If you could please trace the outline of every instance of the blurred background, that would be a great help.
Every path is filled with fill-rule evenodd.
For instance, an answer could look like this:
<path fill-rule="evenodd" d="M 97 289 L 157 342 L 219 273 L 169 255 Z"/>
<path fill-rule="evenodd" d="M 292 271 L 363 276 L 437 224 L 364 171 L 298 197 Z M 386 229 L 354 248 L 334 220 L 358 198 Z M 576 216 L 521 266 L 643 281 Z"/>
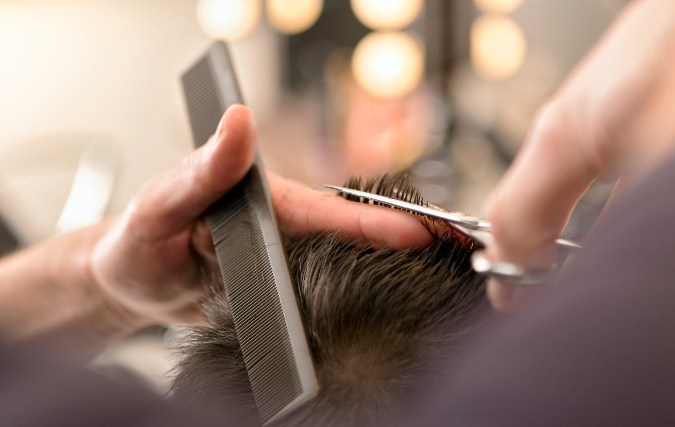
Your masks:
<path fill-rule="evenodd" d="M 33 0 L 1 0 L 0 5 L 0 254 L 97 221 L 104 215 L 119 213 L 144 182 L 178 163 L 192 148 L 178 77 L 216 38 L 229 41 L 245 99 L 257 116 L 260 128 L 259 144 L 266 165 L 283 175 L 320 189 L 324 183 L 341 184 L 352 174 L 370 175 L 392 170 L 408 172 L 427 200 L 445 208 L 483 216 L 498 181 L 516 153 L 537 110 L 604 31 L 627 1 L 619 0 Z M 156 344 L 157 331 L 136 346 L 112 349 L 101 359 L 127 361 L 163 384 L 164 354 Z M 565 234 L 579 240 L 587 230 L 585 225 L 604 205 L 612 184 L 597 184 L 584 197 Z M 148 360 L 143 357 L 157 350 L 157 357 Z"/>

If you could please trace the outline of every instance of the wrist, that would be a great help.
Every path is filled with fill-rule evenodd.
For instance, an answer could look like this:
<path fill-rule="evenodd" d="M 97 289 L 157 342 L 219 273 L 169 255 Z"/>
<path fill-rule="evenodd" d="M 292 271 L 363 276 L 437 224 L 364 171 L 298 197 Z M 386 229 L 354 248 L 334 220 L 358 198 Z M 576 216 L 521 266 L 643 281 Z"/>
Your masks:
<path fill-rule="evenodd" d="M 83 292 L 81 307 L 88 307 L 81 314 L 81 325 L 88 330 L 92 342 L 97 342 L 101 346 L 128 335 L 153 324 L 150 320 L 130 309 L 107 292 L 95 277 L 93 266 L 93 252 L 98 242 L 113 225 L 116 219 L 109 219 L 89 230 L 91 235 L 87 237 L 87 242 L 82 246 L 83 250 L 81 258 L 75 268 L 81 278 Z"/>
<path fill-rule="evenodd" d="M 91 262 L 93 249 L 115 220 L 107 220 L 92 227 L 54 238 L 16 253 L 0 260 L 0 333 L 4 339 L 12 341 L 39 340 L 56 342 L 60 345 L 84 350 L 89 354 L 93 354 L 114 340 L 134 332 L 147 324 L 144 320 L 110 298 L 98 284 L 92 275 Z"/>

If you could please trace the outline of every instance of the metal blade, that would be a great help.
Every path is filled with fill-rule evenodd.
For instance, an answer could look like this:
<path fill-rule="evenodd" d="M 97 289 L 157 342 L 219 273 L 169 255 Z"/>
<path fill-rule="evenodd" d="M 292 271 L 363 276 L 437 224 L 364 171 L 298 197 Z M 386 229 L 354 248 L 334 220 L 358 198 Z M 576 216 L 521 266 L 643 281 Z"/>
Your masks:
<path fill-rule="evenodd" d="M 371 193 L 337 186 L 327 185 L 323 185 L 327 188 L 330 188 L 348 194 L 379 202 L 431 217 L 441 219 L 452 225 L 464 227 L 473 230 L 479 230 L 485 232 L 492 232 L 492 227 L 489 221 L 461 213 L 444 211 L 437 208 L 427 207 Z M 557 245 L 571 249 L 581 249 L 583 247 L 577 243 L 564 239 L 559 238 L 555 240 Z M 479 242 L 485 244 L 485 242 Z"/>
<path fill-rule="evenodd" d="M 489 230 L 490 228 L 489 222 L 478 218 L 467 216 L 466 215 L 452 212 L 440 211 L 432 208 L 411 203 L 383 196 L 357 190 L 341 187 L 329 185 L 325 185 L 325 187 L 337 190 L 344 193 L 372 200 L 431 217 L 441 219 L 453 224 L 458 225 L 472 229 Z"/>

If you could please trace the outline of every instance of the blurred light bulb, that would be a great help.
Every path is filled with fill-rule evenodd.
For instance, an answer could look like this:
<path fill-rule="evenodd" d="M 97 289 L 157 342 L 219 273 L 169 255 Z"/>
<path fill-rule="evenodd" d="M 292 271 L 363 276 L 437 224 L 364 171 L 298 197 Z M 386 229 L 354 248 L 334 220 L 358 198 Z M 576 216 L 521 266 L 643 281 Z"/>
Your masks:
<path fill-rule="evenodd" d="M 505 13 L 509 13 L 513 11 L 517 8 L 522 4 L 523 0 L 474 0 L 477 7 L 484 11 L 489 11 Z"/>
<path fill-rule="evenodd" d="M 198 20 L 202 29 L 211 37 L 215 39 L 228 40 L 233 40 L 241 38 L 250 33 L 255 27 L 260 19 L 262 7 L 261 0 L 200 0 L 197 8 Z"/>
<path fill-rule="evenodd" d="M 525 59 L 527 50 L 526 38 L 521 28 L 512 20 L 506 16 L 496 15 L 483 15 L 474 21 L 471 30 L 471 59 L 473 67 L 485 78 L 493 80 L 506 79 L 516 73 L 521 67 Z"/>
<path fill-rule="evenodd" d="M 267 0 L 266 5 L 267 13 L 269 21 L 274 28 L 283 33 L 288 34 L 294 34 L 302 32 L 311 27 L 318 20 L 323 8 L 323 0 Z"/>
<path fill-rule="evenodd" d="M 423 0 L 351 0 L 351 6 L 357 18 L 366 26 L 372 29 L 400 29 L 408 26 L 417 18 L 422 8 Z"/>
<path fill-rule="evenodd" d="M 414 90 L 422 78 L 424 65 L 422 48 L 410 35 L 400 32 L 373 32 L 363 38 L 355 48 L 352 64 L 354 78 L 361 87 L 374 96 L 382 98 L 397 98 L 408 94 Z"/>

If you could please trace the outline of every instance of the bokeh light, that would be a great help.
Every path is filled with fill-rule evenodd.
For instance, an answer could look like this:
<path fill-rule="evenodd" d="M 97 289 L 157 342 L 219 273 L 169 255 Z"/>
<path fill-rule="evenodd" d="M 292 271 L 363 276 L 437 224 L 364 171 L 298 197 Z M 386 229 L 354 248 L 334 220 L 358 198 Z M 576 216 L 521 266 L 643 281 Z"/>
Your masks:
<path fill-rule="evenodd" d="M 527 44 L 525 36 L 521 28 L 511 19 L 502 15 L 483 15 L 475 20 L 471 29 L 471 62 L 476 71 L 484 77 L 491 80 L 499 80 L 508 78 L 515 74 L 521 67 L 525 59 L 527 50 Z"/>
<path fill-rule="evenodd" d="M 377 97 L 386 99 L 402 97 L 414 90 L 422 78 L 424 66 L 424 54 L 418 42 L 411 36 L 402 32 L 390 31 L 386 32 L 373 32 L 363 38 L 355 48 L 352 64 L 354 77 L 358 84 L 369 93 Z"/>
<path fill-rule="evenodd" d="M 423 5 L 423 0 L 351 0 L 351 6 L 357 18 L 366 26 L 372 29 L 401 29 L 411 24 L 419 15 Z"/>
<path fill-rule="evenodd" d="M 523 0 L 473 0 L 477 7 L 484 11 L 490 12 L 494 12 L 509 13 L 515 10 L 522 4 Z"/>
<path fill-rule="evenodd" d="M 198 20 L 202 29 L 212 38 L 222 40 L 235 40 L 243 37 L 250 33 L 258 23 L 261 17 L 262 5 L 261 0 L 200 0 L 197 7 L 197 12 Z"/>
<path fill-rule="evenodd" d="M 323 9 L 324 0 L 267 0 L 266 5 L 268 20 L 273 27 L 280 32 L 286 34 L 296 34 L 304 31 L 311 27 L 318 19 Z"/>

